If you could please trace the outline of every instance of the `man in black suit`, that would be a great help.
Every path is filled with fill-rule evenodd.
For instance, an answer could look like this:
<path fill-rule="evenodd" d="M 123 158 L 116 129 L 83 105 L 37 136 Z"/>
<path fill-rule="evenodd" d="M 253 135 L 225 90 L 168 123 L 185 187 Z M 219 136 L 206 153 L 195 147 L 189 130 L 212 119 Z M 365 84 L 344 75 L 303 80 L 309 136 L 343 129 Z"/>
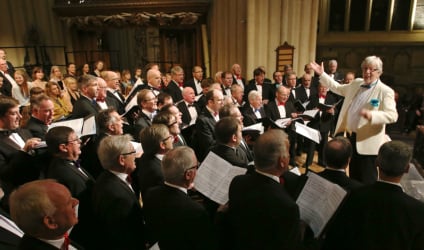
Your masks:
<path fill-rule="evenodd" d="M 240 147 L 240 144 L 242 140 L 242 123 L 234 117 L 224 117 L 217 122 L 215 126 L 215 136 L 217 141 L 216 145 L 212 146 L 210 151 L 215 153 L 217 155 L 233 165 L 238 167 L 247 168 L 249 162 L 245 153 Z"/>
<path fill-rule="evenodd" d="M 193 125 L 195 122 L 200 112 L 199 108 L 195 102 L 195 94 L 194 90 L 190 87 L 185 87 L 183 90 L 182 94 L 183 96 L 183 100 L 181 101 L 176 105 L 182 114 L 182 120 L 184 125 Z"/>
<path fill-rule="evenodd" d="M 108 136 L 119 135 L 123 135 L 123 121 L 121 117 L 114 108 L 108 108 L 108 109 L 100 111 L 96 118 L 96 123 L 98 127 L 98 131 L 97 135 L 87 142 L 87 143 L 81 150 L 81 164 L 96 180 L 102 171 L 103 173 L 103 168 L 98 157 L 97 150 L 103 138 Z"/>
<path fill-rule="evenodd" d="M 244 99 L 243 101 L 244 92 L 243 88 L 239 85 L 237 84 L 233 84 L 231 87 L 231 94 L 230 98 L 227 99 L 226 103 L 230 103 L 238 107 L 238 108 L 242 108 L 245 104 Z"/>
<path fill-rule="evenodd" d="M 223 105 L 224 101 L 222 91 L 211 89 L 206 95 L 207 104 L 204 110 L 201 112 L 196 121 L 193 142 L 194 149 L 196 153 L 197 158 L 201 161 L 206 157 L 210 147 L 215 144 L 215 125 L 219 118 L 219 110 Z"/>
<path fill-rule="evenodd" d="M 6 196 L 2 200 L 3 208 L 8 211 L 7 202 L 8 204 L 8 197 L 11 191 L 18 186 L 26 182 L 38 179 L 40 174 L 40 168 L 34 166 L 34 160 L 35 148 L 42 141 L 38 138 L 33 138 L 31 134 L 28 130 L 19 128 L 20 122 L 22 117 L 19 112 L 19 103 L 13 97 L 0 97 L 0 177 L 2 188 Z"/>
<path fill-rule="evenodd" d="M 282 130 L 269 130 L 258 138 L 254 149 L 255 157 L 255 170 L 252 174 L 236 176 L 232 181 L 230 185 L 229 192 L 228 214 L 230 231 L 232 242 L 227 249 L 297 249 L 300 237 L 300 227 L 299 208 L 282 186 L 279 178 L 289 167 L 289 162 L 288 141 L 287 136 Z"/>
<path fill-rule="evenodd" d="M 98 238 L 96 242 L 98 245 L 96 249 L 124 249 L 128 250 L 135 249 L 145 249 L 146 235 L 144 228 L 144 218 L 141 206 L 139 200 L 131 186 L 130 179 L 128 177 L 135 169 L 135 150 L 131 143 L 131 136 L 127 135 L 107 136 L 100 145 L 98 150 L 100 162 L 105 169 L 99 176 L 93 189 L 92 204 L 95 218 L 97 222 L 97 227 L 96 231 L 92 236 L 96 235 Z"/>
<path fill-rule="evenodd" d="M 284 86 L 280 86 L 277 90 L 276 94 L 276 98 L 268 103 L 265 108 L 266 116 L 273 121 L 280 119 L 287 118 L 297 118 L 296 110 L 293 104 L 289 99 L 290 94 L 290 90 Z M 297 166 L 295 161 L 296 153 L 296 134 L 291 128 L 291 121 L 286 124 L 286 128 L 285 130 L 289 137 L 290 145 L 290 165 Z"/>
<path fill-rule="evenodd" d="M 116 98 L 109 95 L 108 94 L 109 92 L 107 91 L 108 87 L 106 82 L 103 78 L 99 77 L 97 78 L 98 82 L 98 94 L 96 98 L 96 102 L 101 110 L 104 110 L 109 108 L 110 107 L 114 108 L 116 110 L 120 110 L 122 113 L 124 110 L 123 103 L 120 103 Z"/>
<path fill-rule="evenodd" d="M 102 78 L 103 78 L 107 85 L 107 97 L 114 100 L 115 104 L 114 107 L 118 112 L 119 114 L 123 114 L 125 111 L 125 97 L 121 94 L 120 89 L 120 79 L 117 73 L 116 73 L 112 71 L 103 71 L 101 74 Z"/>
<path fill-rule="evenodd" d="M 52 180 L 38 180 L 24 184 L 12 193 L 10 199 L 11 217 L 22 230 L 24 234 L 19 244 L 19 249 L 26 250 L 48 250 L 71 249 L 84 249 L 75 243 L 70 241 L 67 235 L 69 230 L 78 223 L 78 218 L 76 212 L 78 200 L 72 197 L 71 194 L 66 187 Z"/>
<path fill-rule="evenodd" d="M 241 74 L 242 74 L 242 70 L 239 64 L 233 64 L 231 69 L 233 74 L 233 82 L 237 84 L 244 90 L 245 86 L 246 86 L 246 82 L 245 78 L 243 78 Z"/>
<path fill-rule="evenodd" d="M 411 149 L 405 143 L 398 141 L 391 141 L 383 144 L 379 150 L 376 163 L 379 169 L 379 180 L 373 184 L 356 189 L 351 192 L 335 217 L 333 222 L 328 230 L 323 249 L 421 249 L 424 245 L 424 204 L 404 193 L 400 185 L 400 181 L 404 173 L 408 172 L 410 162 L 412 154 Z"/>
<path fill-rule="evenodd" d="M 149 190 L 144 198 L 144 208 L 147 226 L 152 229 L 153 238 L 158 241 L 159 246 L 161 250 L 174 249 L 217 249 L 216 239 L 212 223 L 204 207 L 190 198 L 187 194 L 187 190 L 193 187 L 193 182 L 197 171 L 198 163 L 193 150 L 188 147 L 179 147 L 168 152 L 163 159 L 162 166 L 165 183 Z"/>
<path fill-rule="evenodd" d="M 317 95 L 317 88 L 311 86 L 312 79 L 312 75 L 306 74 L 304 74 L 301 79 L 302 83 L 301 86 L 297 87 L 295 90 L 295 94 L 296 98 L 295 99 L 300 101 L 302 104 L 310 100 L 311 97 Z M 302 110 L 297 110 L 300 111 Z"/>
<path fill-rule="evenodd" d="M 6 60 L 0 58 L 0 77 L 4 78 L 3 79 L 3 84 L 1 88 L 0 89 L 0 93 L 3 95 L 11 97 L 12 95 L 12 82 L 14 82 L 14 80 L 13 75 L 10 75 L 8 71 L 8 68 Z"/>
<path fill-rule="evenodd" d="M 333 59 L 328 61 L 328 67 L 327 74 L 336 81 L 340 83 L 342 82 L 344 77 L 343 73 L 337 71 L 338 65 L 337 61 Z"/>
<path fill-rule="evenodd" d="M 14 250 L 18 249 L 18 247 L 20 240 L 23 235 L 23 233 L 21 229 L 11 220 L 10 215 L 0 208 L 0 249 L 5 250 Z"/>
<path fill-rule="evenodd" d="M 252 90 L 254 91 L 250 91 L 248 98 L 249 102 L 243 107 L 240 109 L 243 116 L 243 122 L 244 126 L 249 126 L 258 123 L 258 120 L 266 117 L 265 109 L 262 105 L 262 97 L 259 93 L 258 91 Z"/>
<path fill-rule="evenodd" d="M 183 99 L 182 92 L 183 85 L 184 79 L 184 72 L 181 66 L 174 66 L 171 70 L 171 75 L 172 79 L 171 81 L 166 88 L 165 91 L 166 92 L 171 95 L 174 102 L 177 102 Z"/>
<path fill-rule="evenodd" d="M 222 83 L 221 87 L 223 92 L 223 94 L 226 98 L 230 98 L 231 96 L 231 88 L 234 83 L 233 81 L 233 77 L 232 73 L 228 71 L 223 71 L 221 75 Z"/>
<path fill-rule="evenodd" d="M 156 114 L 157 110 L 157 99 L 151 90 L 143 89 L 137 95 L 137 103 L 140 110 L 138 113 L 138 118 L 134 122 L 131 129 L 131 133 L 134 138 L 138 141 L 140 132 L 145 128 L 151 126 L 153 118 Z"/>
<path fill-rule="evenodd" d="M 25 128 L 29 130 L 33 136 L 44 140 L 46 134 L 48 129 L 48 125 L 52 124 L 54 113 L 54 105 L 52 100 L 46 95 L 42 94 L 31 100 L 31 117 L 25 126 Z"/>
<path fill-rule="evenodd" d="M 332 127 L 334 121 L 335 116 L 338 112 L 336 107 L 332 107 L 332 105 L 335 105 L 337 101 L 336 95 L 328 91 L 328 89 L 323 86 L 319 85 L 318 90 L 318 94 L 310 97 L 310 102 L 307 106 L 307 110 L 314 109 L 319 109 L 319 107 L 322 107 L 316 115 L 307 125 L 310 127 L 319 131 L 321 135 L 321 139 L 319 144 L 309 139 L 304 139 L 308 141 L 307 146 L 307 156 L 305 164 L 306 169 L 311 165 L 314 157 L 315 149 L 317 149 L 318 153 L 318 165 L 324 166 L 326 165 L 325 160 L 323 153 L 323 150 L 328 141 L 328 135 Z M 323 103 L 325 105 L 318 106 Z"/>
<path fill-rule="evenodd" d="M 80 89 L 81 95 L 79 99 L 74 103 L 72 114 L 72 118 L 76 119 L 79 118 L 83 118 L 90 115 L 95 115 L 99 112 L 100 108 L 95 100 L 98 94 L 98 86 L 97 77 L 89 75 L 82 75 L 78 80 L 78 88 Z"/>
<path fill-rule="evenodd" d="M 162 124 L 168 127 L 170 133 L 173 137 L 173 148 L 181 146 L 187 146 L 187 143 L 183 135 L 181 135 L 181 131 L 177 116 L 172 113 L 172 112 L 168 110 L 169 111 L 162 111 L 157 114 L 153 120 L 153 124 Z"/>
<path fill-rule="evenodd" d="M 140 191 L 142 196 L 143 197 L 148 189 L 163 184 L 163 175 L 161 169 L 161 162 L 164 155 L 173 148 L 174 136 L 170 134 L 168 127 L 162 124 L 153 124 L 153 125 L 141 131 L 140 136 L 140 141 L 142 145 L 148 145 L 148 147 L 144 147 L 144 154 L 136 161 L 137 169 L 131 174 L 134 181 L 133 186 L 136 192 Z"/>
<path fill-rule="evenodd" d="M 14 76 L 15 70 L 14 66 L 13 65 L 10 61 L 7 61 L 7 54 L 5 50 L 1 48 L 0 49 L 0 59 L 2 59 L 6 60 L 7 65 L 7 69 L 8 73 L 12 76 Z"/>
<path fill-rule="evenodd" d="M 79 223 L 72 231 L 71 238 L 87 247 L 91 243 L 89 236 L 92 229 L 91 195 L 92 187 L 95 181 L 93 177 L 79 164 L 78 160 L 81 153 L 81 141 L 72 128 L 63 126 L 51 128 L 46 135 L 46 141 L 49 151 L 54 156 L 44 174 L 45 178 L 49 178 L 54 179 L 68 188 L 72 196 L 76 198 L 80 201 L 79 210 Z"/>
<path fill-rule="evenodd" d="M 348 167 L 352 154 L 352 147 L 348 139 L 341 137 L 337 137 L 325 144 L 324 151 L 324 155 L 326 160 L 326 167 L 324 171 L 318 173 L 318 175 L 340 186 L 348 191 L 363 186 L 360 182 L 350 178 L 346 175 L 346 168 Z"/>
<path fill-rule="evenodd" d="M 250 91 L 254 90 L 258 91 L 262 96 L 263 92 L 263 88 L 265 76 L 265 72 L 262 68 L 258 67 L 259 68 L 254 69 L 253 73 L 254 77 L 245 88 L 244 91 L 244 98 L 247 103 L 248 101 L 248 95 Z"/>
<path fill-rule="evenodd" d="M 201 84 L 203 77 L 203 69 L 199 66 L 195 66 L 192 68 L 192 72 L 193 78 L 191 78 L 184 83 L 184 87 L 190 87 L 193 89 L 196 96 L 202 94 L 203 90 Z"/>

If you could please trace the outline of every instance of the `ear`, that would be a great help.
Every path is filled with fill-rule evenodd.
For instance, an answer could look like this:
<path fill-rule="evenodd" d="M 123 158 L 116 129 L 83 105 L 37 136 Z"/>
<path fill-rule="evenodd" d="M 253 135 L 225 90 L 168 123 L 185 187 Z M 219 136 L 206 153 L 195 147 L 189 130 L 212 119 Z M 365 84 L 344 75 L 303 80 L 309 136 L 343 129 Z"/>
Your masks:
<path fill-rule="evenodd" d="M 64 144 L 60 144 L 59 146 L 59 150 L 62 152 L 67 152 L 68 150 L 66 145 Z"/>
<path fill-rule="evenodd" d="M 407 163 L 407 165 L 405 167 L 404 173 L 408 173 L 410 168 L 410 163 Z"/>
<path fill-rule="evenodd" d="M 123 155 L 119 155 L 119 164 L 122 166 L 126 165 L 125 164 L 125 160 Z"/>
<path fill-rule="evenodd" d="M 165 150 L 166 149 L 165 144 L 164 142 L 160 142 L 160 146 L 159 144 L 161 150 Z"/>
<path fill-rule="evenodd" d="M 114 132 L 115 132 L 115 128 L 114 124 L 109 124 L 108 126 L 108 130 Z"/>
<path fill-rule="evenodd" d="M 233 134 L 231 139 L 232 139 L 233 142 L 236 142 L 237 140 L 237 135 L 235 134 Z"/>
<path fill-rule="evenodd" d="M 44 216 L 43 219 L 43 223 L 48 229 L 53 230 L 58 228 L 57 222 L 56 224 L 54 220 L 54 219 L 49 216 Z"/>

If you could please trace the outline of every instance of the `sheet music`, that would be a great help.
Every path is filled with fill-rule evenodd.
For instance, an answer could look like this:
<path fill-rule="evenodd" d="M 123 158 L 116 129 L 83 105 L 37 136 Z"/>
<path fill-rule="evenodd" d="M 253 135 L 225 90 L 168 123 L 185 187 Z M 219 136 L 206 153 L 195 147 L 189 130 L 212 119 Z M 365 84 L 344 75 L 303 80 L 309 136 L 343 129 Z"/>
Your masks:
<path fill-rule="evenodd" d="M 259 131 L 260 134 L 264 133 L 264 125 L 263 127 L 262 123 L 257 123 L 252 125 L 251 125 L 243 128 L 242 131 L 247 131 L 251 130 L 255 131 Z"/>
<path fill-rule="evenodd" d="M 424 202 L 424 179 L 418 171 L 415 165 L 411 163 L 410 162 L 410 167 L 408 173 L 405 173 L 402 177 L 401 182 L 400 182 L 402 186 L 405 193 L 414 198 L 423 202 Z"/>
<path fill-rule="evenodd" d="M 144 84 L 141 79 L 142 78 L 139 78 L 134 85 L 130 91 L 128 95 L 128 96 L 132 96 L 130 95 L 136 90 L 139 85 L 143 85 Z M 126 99 L 125 102 L 127 101 Z"/>
<path fill-rule="evenodd" d="M 134 95 L 132 99 L 130 101 L 125 107 L 125 113 L 121 115 L 124 116 L 125 116 L 127 112 L 128 112 L 132 109 L 131 108 L 138 105 L 137 102 L 137 95 Z"/>
<path fill-rule="evenodd" d="M 319 110 L 317 109 L 311 109 L 313 110 L 308 110 L 304 111 L 302 115 L 307 116 L 313 118 L 315 117 Z"/>
<path fill-rule="evenodd" d="M 48 126 L 48 131 L 53 128 L 56 127 L 60 126 L 64 126 L 72 128 L 79 137 L 83 136 L 82 135 L 82 130 L 84 122 L 84 120 L 83 118 L 79 118 L 79 119 L 68 120 L 56 122 L 53 123 Z"/>
<path fill-rule="evenodd" d="M 233 178 L 238 175 L 242 175 L 246 173 L 247 169 L 237 167 L 233 166 L 229 163 L 214 153 L 210 152 L 200 166 L 198 170 L 194 181 L 194 185 L 197 190 L 212 200 L 222 205 L 226 204 L 228 201 L 228 193 L 230 184 Z"/>
<path fill-rule="evenodd" d="M 97 134 L 96 133 L 96 126 L 95 117 L 94 115 L 84 120 L 82 130 L 82 136 L 89 135 Z"/>
<path fill-rule="evenodd" d="M 302 175 L 301 174 L 301 173 L 298 167 L 295 167 L 290 170 L 289 171 L 297 175 L 298 176 Z"/>
<path fill-rule="evenodd" d="M 319 144 L 320 143 L 321 135 L 319 131 L 315 129 L 313 129 L 305 125 L 298 122 L 296 122 L 295 125 L 295 129 L 296 133 L 297 133 Z"/>
<path fill-rule="evenodd" d="M 289 123 L 292 119 L 290 118 L 281 118 L 283 119 L 279 119 L 274 122 L 274 124 L 281 128 L 286 128 L 288 122 Z"/>
<path fill-rule="evenodd" d="M 300 213 L 300 218 L 309 225 L 314 233 L 315 237 L 319 236 L 327 223 L 331 218 L 343 200 L 347 193 L 343 188 L 311 172 L 307 172 L 308 179 L 296 202 L 298 204 Z"/>

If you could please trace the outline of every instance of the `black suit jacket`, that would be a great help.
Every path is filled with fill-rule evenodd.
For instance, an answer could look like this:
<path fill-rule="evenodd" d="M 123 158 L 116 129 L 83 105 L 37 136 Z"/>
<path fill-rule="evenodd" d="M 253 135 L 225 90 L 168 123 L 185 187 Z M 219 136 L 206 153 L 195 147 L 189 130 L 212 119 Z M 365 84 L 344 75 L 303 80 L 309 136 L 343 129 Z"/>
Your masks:
<path fill-rule="evenodd" d="M 47 243 L 29 235 L 25 234 L 24 235 L 21 240 L 19 246 L 18 250 L 57 250 L 59 249 Z M 71 241 L 70 244 L 77 249 L 81 250 L 85 249 L 74 242 L 72 241 Z"/>
<path fill-rule="evenodd" d="M 107 134 L 102 132 L 88 141 L 88 142 L 85 146 L 81 148 L 81 153 L 80 157 L 81 161 L 81 165 L 89 172 L 94 179 L 97 179 L 98 177 L 104 170 L 100 162 L 97 152 L 97 150 L 100 144 L 101 140 L 110 135 Z"/>
<path fill-rule="evenodd" d="M 205 158 L 209 151 L 211 146 L 215 145 L 215 126 L 216 122 L 214 118 L 210 112 L 205 108 L 198 117 L 196 121 L 195 127 L 195 131 L 193 139 L 193 144 L 198 160 L 201 161 Z"/>
<path fill-rule="evenodd" d="M 292 102 L 288 101 L 285 103 L 286 117 L 281 117 L 279 112 L 278 107 L 274 99 L 265 106 L 265 110 L 266 116 L 267 117 L 274 121 L 280 119 L 285 118 L 289 118 L 291 117 L 291 113 L 295 113 L 296 112 L 296 108 L 294 106 Z"/>
<path fill-rule="evenodd" d="M 177 105 L 177 106 L 179 110 L 182 114 L 182 120 L 184 124 L 189 125 L 191 120 L 191 116 L 187 105 L 184 101 L 180 101 Z M 195 108 L 198 115 L 200 114 L 200 109 L 196 103 L 194 103 L 194 108 Z"/>
<path fill-rule="evenodd" d="M 249 162 L 245 153 L 242 149 L 238 147 L 236 151 L 228 146 L 219 143 L 212 147 L 210 151 L 215 153 L 217 155 L 225 160 L 231 164 L 238 167 L 247 168 Z"/>
<path fill-rule="evenodd" d="M 336 107 L 334 115 L 328 113 L 324 110 L 323 109 L 321 116 L 319 111 L 314 119 L 312 119 L 308 125 L 309 126 L 318 130 L 321 132 L 326 132 L 330 131 L 331 128 L 338 111 Z M 328 92 L 325 99 L 324 104 L 331 105 L 335 104 L 338 100 L 335 94 Z M 310 101 L 310 102 L 307 107 L 312 107 L 314 108 L 318 106 L 319 102 L 319 97 L 320 96 L 316 95 L 315 96 L 311 96 Z"/>
<path fill-rule="evenodd" d="M 6 96 L 12 96 L 12 83 L 6 78 L 5 74 L 1 71 L 0 70 L 0 75 L 3 79 L 3 84 L 1 88 L 0 89 L 0 93 Z M 10 76 L 13 78 L 13 75 Z"/>
<path fill-rule="evenodd" d="M 167 93 L 173 98 L 174 103 L 175 103 L 183 99 L 182 92 L 180 88 L 176 82 L 172 80 L 166 88 L 165 91 Z"/>
<path fill-rule="evenodd" d="M 80 97 L 75 103 L 73 107 L 72 116 L 73 119 L 81 118 L 85 118 L 86 116 L 93 115 L 97 115 L 100 109 L 100 108 L 97 104 L 93 104 L 91 100 L 86 97 L 81 95 Z"/>
<path fill-rule="evenodd" d="M 243 88 L 244 87 L 246 86 L 246 82 L 245 78 L 241 77 L 241 80 L 243 84 Z M 238 84 L 237 80 L 234 74 L 233 77 L 233 82 L 234 84 Z"/>
<path fill-rule="evenodd" d="M 392 184 L 380 182 L 379 182 L 353 190 L 347 198 L 344 204 L 336 215 L 332 224 L 328 229 L 327 235 L 323 249 L 338 249 L 342 246 L 343 249 L 423 249 L 424 243 L 424 204 L 405 194 L 400 187 Z"/>
<path fill-rule="evenodd" d="M 140 158 L 136 159 L 136 171 L 132 172 L 133 181 L 133 186 L 136 191 L 140 191 L 143 197 L 147 190 L 155 186 L 161 185 L 164 181 L 162 172 L 161 167 L 161 161 L 154 155 L 147 154 L 143 154 Z"/>
<path fill-rule="evenodd" d="M 45 123 L 36 118 L 32 116 L 31 116 L 26 125 L 25 128 L 29 130 L 33 136 L 34 137 L 40 138 L 43 142 L 45 139 L 45 134 L 47 133 L 48 127 Z"/>
<path fill-rule="evenodd" d="M 114 249 L 121 250 L 144 249 L 146 235 L 144 229 L 144 216 L 138 199 L 130 187 L 115 175 L 109 171 L 104 171 L 98 178 L 94 187 L 92 199 L 93 204 L 94 216 L 97 222 L 96 234 L 90 234 L 98 237 L 98 249 Z"/>
<path fill-rule="evenodd" d="M 160 185 L 149 190 L 143 200 L 146 220 L 146 225 L 152 230 L 153 238 L 159 241 L 159 246 L 161 250 L 173 249 L 217 249 L 216 242 L 214 235 L 212 223 L 204 207 L 192 200 L 189 196 L 179 189 L 165 185 Z"/>
<path fill-rule="evenodd" d="M 20 237 L 11 232 L 7 230 L 2 227 L 0 227 L 0 249 L 5 250 L 17 250 L 18 248 L 19 243 L 21 239 Z"/>
<path fill-rule="evenodd" d="M 298 206 L 287 193 L 281 184 L 266 176 L 254 172 L 248 175 L 243 175 L 237 176 L 232 180 L 229 190 L 229 208 L 228 213 L 232 236 L 234 240 L 233 249 L 297 249 L 300 237 L 299 224 L 300 226 L 299 210 Z"/>
<path fill-rule="evenodd" d="M 316 96 L 317 94 L 317 89 L 311 86 L 309 89 L 310 89 L 310 94 L 308 98 L 305 87 L 302 85 L 295 89 L 296 100 L 298 100 L 302 102 L 303 103 L 307 101 L 309 101 L 312 96 Z"/>
<path fill-rule="evenodd" d="M 136 141 L 139 141 L 140 139 L 139 134 L 140 136 L 140 133 L 144 128 L 149 127 L 152 125 L 152 120 L 145 114 L 144 114 L 141 109 L 138 114 L 139 114 L 139 116 L 137 120 L 135 121 L 133 127 L 132 125 L 132 129 L 131 133 L 133 137 Z"/>
<path fill-rule="evenodd" d="M 185 82 L 183 86 L 186 87 L 191 87 L 194 91 L 196 96 L 202 94 L 202 92 L 198 93 L 200 92 L 197 92 L 197 90 L 194 80 L 194 78 L 191 78 Z"/>
<path fill-rule="evenodd" d="M 258 123 L 258 119 L 255 114 L 252 108 L 248 103 L 241 108 L 240 109 L 241 112 L 243 116 L 243 122 L 244 126 L 248 126 Z M 265 118 L 266 116 L 265 110 L 262 106 L 259 110 L 260 113 L 262 118 Z"/>
<path fill-rule="evenodd" d="M 333 183 L 337 184 L 343 188 L 347 191 L 351 191 L 353 189 L 363 186 L 363 184 L 355 180 L 348 177 L 345 172 L 338 171 L 329 169 L 325 169 L 324 171 L 318 173 L 318 175 L 324 178 Z"/>
<path fill-rule="evenodd" d="M 123 102 L 116 97 L 112 92 L 108 91 L 106 96 L 105 101 L 108 107 L 113 107 L 119 114 L 123 114 L 125 111 L 125 109 L 124 102 Z M 125 102 L 125 98 L 120 94 L 119 94 L 123 99 Z"/>

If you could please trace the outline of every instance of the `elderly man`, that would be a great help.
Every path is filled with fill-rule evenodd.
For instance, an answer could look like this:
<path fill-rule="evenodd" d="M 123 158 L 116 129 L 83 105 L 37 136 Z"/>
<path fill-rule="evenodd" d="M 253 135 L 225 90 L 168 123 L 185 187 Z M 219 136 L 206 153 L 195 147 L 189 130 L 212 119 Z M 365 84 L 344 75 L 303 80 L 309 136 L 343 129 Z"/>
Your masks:
<path fill-rule="evenodd" d="M 377 170 L 375 164 L 376 156 L 381 145 L 386 141 L 385 128 L 386 124 L 395 123 L 398 117 L 393 89 L 381 82 L 380 77 L 383 71 L 383 64 L 380 58 L 375 56 L 367 56 L 361 64 L 363 78 L 358 78 L 349 84 L 340 84 L 330 77 L 319 64 L 312 62 L 311 65 L 317 74 L 320 75 L 320 81 L 324 87 L 328 87 L 332 92 L 345 97 L 339 116 L 335 131 L 335 134 L 347 132 L 353 147 L 353 155 L 349 169 L 349 176 L 357 180 L 367 184 L 375 182 L 377 178 Z"/>
<path fill-rule="evenodd" d="M 222 91 L 214 89 L 211 89 L 206 95 L 207 104 L 205 108 L 198 118 L 195 125 L 196 129 L 194 134 L 193 141 L 194 148 L 197 156 L 200 161 L 203 161 L 209 151 L 210 146 L 215 145 L 215 134 L 214 136 L 215 126 L 216 123 L 219 119 L 219 110 L 223 105 L 224 101 Z"/>
<path fill-rule="evenodd" d="M 142 210 L 139 202 L 130 183 L 131 179 L 127 178 L 135 169 L 135 150 L 131 143 L 132 137 L 128 135 L 105 136 L 100 145 L 98 151 L 100 161 L 105 170 L 98 178 L 93 190 L 92 201 L 94 216 L 97 222 L 97 227 L 95 233 L 98 237 L 96 249 L 124 249 L 128 250 L 145 248 L 145 241 L 146 235 L 144 231 L 144 220 Z"/>
<path fill-rule="evenodd" d="M 185 87 L 183 90 L 182 94 L 183 96 L 183 100 L 178 103 L 177 106 L 180 111 L 181 111 L 182 115 L 182 119 L 183 123 L 187 125 L 191 125 L 194 124 L 200 112 L 200 108 L 198 106 L 195 101 L 195 94 L 194 90 L 190 87 Z"/>
<path fill-rule="evenodd" d="M 165 91 L 166 92 L 171 95 L 174 102 L 177 102 L 183 99 L 182 92 L 183 85 L 184 79 L 184 71 L 181 66 L 174 66 L 171 70 L 171 75 L 172 79 L 171 81 L 166 88 Z"/>
<path fill-rule="evenodd" d="M 101 77 L 103 78 L 106 83 L 107 87 L 107 96 L 115 101 L 116 105 L 120 105 L 119 106 L 114 108 L 118 111 L 119 115 L 120 114 L 124 113 L 124 109 L 125 97 L 119 92 L 120 88 L 119 77 L 117 73 L 112 71 L 102 71 L 101 73 Z"/>
<path fill-rule="evenodd" d="M 258 120 L 266 117 L 266 114 L 264 109 L 262 105 L 262 97 L 259 93 L 258 91 L 253 90 L 249 93 L 248 100 L 249 98 L 249 103 L 244 106 L 241 110 L 242 114 L 243 114 L 244 120 L 243 119 L 244 126 L 249 126 L 254 124 L 258 122 Z"/>
<path fill-rule="evenodd" d="M 28 129 L 31 132 L 33 136 L 44 140 L 46 134 L 48 129 L 48 125 L 52 124 L 54 113 L 54 105 L 52 100 L 47 95 L 41 94 L 43 95 L 38 96 L 31 101 L 31 117 L 28 121 L 24 128 Z"/>
<path fill-rule="evenodd" d="M 289 169 L 289 154 L 288 150 L 289 144 L 287 136 L 282 130 L 269 130 L 258 138 L 254 149 L 255 157 L 255 171 L 251 174 L 238 176 L 233 179 L 230 185 L 229 192 L 228 214 L 231 231 L 231 236 L 233 243 L 230 249 L 297 249 L 300 237 L 300 226 L 299 209 L 297 205 L 281 185 L 279 177 Z"/>
<path fill-rule="evenodd" d="M 176 147 L 183 146 L 187 146 L 187 143 L 184 137 L 181 133 L 180 125 L 178 121 L 178 119 L 174 114 L 169 111 L 162 111 L 158 113 L 158 114 L 153 120 L 153 124 L 162 124 L 168 127 L 170 134 L 174 136 L 173 145 L 174 149 Z"/>
<path fill-rule="evenodd" d="M 152 232 L 154 239 L 158 241 L 160 249 L 164 250 L 169 249 L 217 249 L 216 242 L 211 221 L 205 209 L 187 195 L 187 190 L 193 187 L 193 182 L 196 175 L 198 164 L 194 151 L 190 148 L 186 147 L 180 147 L 170 151 L 164 156 L 162 164 L 162 170 L 165 180 L 164 185 L 158 186 L 149 190 L 145 196 L 144 201 L 144 207 L 146 219 L 146 224 L 152 228 Z"/>
<path fill-rule="evenodd" d="M 71 194 L 66 187 L 52 180 L 40 180 L 27 183 L 21 186 L 11 194 L 10 203 L 11 216 L 18 226 L 24 231 L 24 235 L 19 245 L 19 249 L 76 249 L 83 249 L 73 242 L 71 242 L 67 236 L 69 230 L 78 223 L 76 212 L 78 200 L 72 197 Z"/>
<path fill-rule="evenodd" d="M 0 89 L 0 93 L 3 95 L 12 97 L 12 83 L 14 83 L 13 75 L 11 76 L 8 71 L 8 67 L 7 62 L 5 59 L 0 58 L 0 77 L 4 78 L 3 79 L 3 84 L 1 88 Z"/>
<path fill-rule="evenodd" d="M 107 89 L 108 89 L 106 81 L 102 78 L 99 77 L 97 78 L 98 82 L 98 94 L 96 98 L 96 101 L 101 110 L 104 110 L 110 107 L 112 107 L 118 110 L 122 113 L 124 112 L 123 105 L 122 103 L 121 103 L 115 98 L 109 95 Z"/>
<path fill-rule="evenodd" d="M 379 180 L 373 184 L 356 189 L 351 192 L 337 214 L 330 226 L 324 244 L 324 249 L 422 249 L 424 242 L 424 204 L 416 200 L 403 192 L 400 181 L 404 173 L 408 173 L 412 152 L 409 146 L 402 142 L 398 141 L 391 141 L 385 143 L 380 147 L 377 158 L 376 164 L 379 170 Z"/>
<path fill-rule="evenodd" d="M 74 105 L 73 104 L 72 118 L 83 118 L 90 115 L 96 115 L 100 109 L 98 105 L 95 100 L 98 94 L 98 85 L 97 78 L 93 76 L 89 75 L 83 75 L 78 80 L 78 87 L 81 93 L 80 98 L 76 101 Z"/>

